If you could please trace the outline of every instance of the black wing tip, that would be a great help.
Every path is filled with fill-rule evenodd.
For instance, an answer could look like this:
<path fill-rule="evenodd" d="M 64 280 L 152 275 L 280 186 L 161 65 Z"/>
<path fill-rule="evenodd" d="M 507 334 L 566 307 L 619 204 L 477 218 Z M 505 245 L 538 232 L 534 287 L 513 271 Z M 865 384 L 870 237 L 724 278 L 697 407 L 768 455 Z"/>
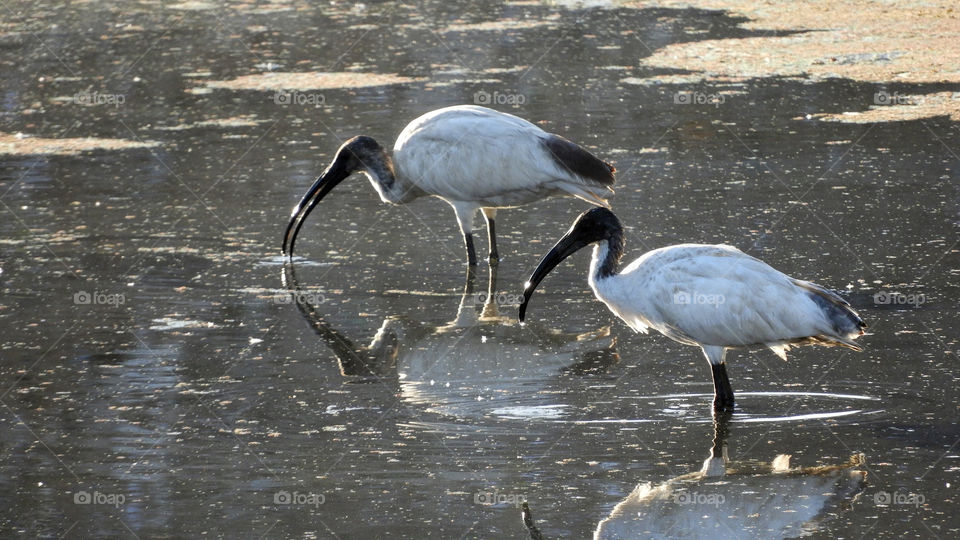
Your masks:
<path fill-rule="evenodd" d="M 543 141 L 543 143 L 556 162 L 562 167 L 582 177 L 596 182 L 602 185 L 613 185 L 615 181 L 614 175 L 616 168 L 609 163 L 599 158 L 575 143 L 559 135 L 549 134 Z"/>
<path fill-rule="evenodd" d="M 835 293 L 828 291 L 831 295 L 829 296 L 818 290 L 808 290 L 807 294 L 824 312 L 832 322 L 838 334 L 843 334 L 855 332 L 862 334 L 867 325 L 856 311 L 844 300 Z"/>

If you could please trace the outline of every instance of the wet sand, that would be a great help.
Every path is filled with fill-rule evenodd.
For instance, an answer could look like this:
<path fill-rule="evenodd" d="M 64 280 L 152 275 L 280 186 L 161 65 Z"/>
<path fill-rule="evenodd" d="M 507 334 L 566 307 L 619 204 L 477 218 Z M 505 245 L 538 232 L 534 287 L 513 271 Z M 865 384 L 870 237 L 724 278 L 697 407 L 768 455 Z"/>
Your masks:
<path fill-rule="evenodd" d="M 801 79 L 814 82 L 835 78 L 878 84 L 911 84 L 960 83 L 960 11 L 956 3 L 948 0 L 883 2 L 859 0 L 844 2 L 809 0 L 782 2 L 723 0 L 693 0 L 682 2 L 640 2 L 630 4 L 639 7 L 682 7 L 724 11 L 728 16 L 744 16 L 743 29 L 770 33 L 756 37 L 721 39 L 672 44 L 655 51 L 641 63 L 651 67 L 690 70 L 686 80 L 712 80 L 776 77 Z M 879 96 L 868 114 L 856 115 L 832 114 L 821 116 L 825 120 L 859 122 L 897 121 L 946 115 L 954 119 L 960 117 L 960 95 L 941 94 L 923 99 L 899 94 L 888 98 Z"/>

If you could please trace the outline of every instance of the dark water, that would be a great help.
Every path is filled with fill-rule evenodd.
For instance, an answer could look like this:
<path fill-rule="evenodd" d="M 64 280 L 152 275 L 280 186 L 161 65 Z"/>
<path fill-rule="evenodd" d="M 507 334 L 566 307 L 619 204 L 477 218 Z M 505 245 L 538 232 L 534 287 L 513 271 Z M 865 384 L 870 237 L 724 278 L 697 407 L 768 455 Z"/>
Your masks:
<path fill-rule="evenodd" d="M 0 527 L 3 536 L 131 537 L 524 538 L 518 502 L 527 500 L 546 538 L 586 538 L 640 484 L 662 485 L 699 469 L 713 446 L 709 372 L 699 351 L 654 335 L 635 335 L 593 298 L 586 284 L 586 253 L 552 273 L 531 306 L 529 326 L 515 324 L 514 296 L 544 251 L 586 206 L 577 200 L 554 200 L 500 214 L 499 305 L 481 305 L 488 274 L 482 265 L 473 291 L 464 296 L 463 250 L 451 209 L 435 198 L 387 208 L 361 178 L 350 180 L 325 200 L 304 227 L 294 268 L 284 268 L 278 251 L 288 212 L 343 139 L 362 132 L 389 144 L 410 119 L 441 106 L 473 102 L 477 91 L 523 97 L 521 107 L 498 106 L 590 147 L 620 170 L 614 209 L 628 227 L 628 255 L 679 242 L 730 242 L 786 272 L 843 291 L 871 326 L 864 353 L 810 348 L 794 351 L 786 364 L 767 351 L 735 351 L 728 356 L 739 405 L 725 435 L 731 459 L 763 464 L 789 453 L 795 466 L 839 465 L 862 452 L 866 479 L 857 486 L 806 484 L 831 496 L 824 504 L 781 498 L 802 488 L 772 481 L 769 471 L 698 488 L 708 500 L 666 534 L 696 533 L 697 518 L 718 508 L 726 523 L 719 536 L 955 537 L 960 462 L 958 414 L 958 128 L 945 118 L 872 125 L 822 123 L 804 115 L 866 109 L 879 86 L 844 81 L 751 80 L 741 85 L 637 86 L 619 80 L 663 74 L 635 64 L 652 50 L 676 42 L 753 35 L 721 12 L 659 9 L 580 9 L 522 4 L 429 2 L 421 5 L 267 4 L 188 10 L 137 2 L 15 3 L 6 8 L 0 52 L 3 75 L 0 131 L 50 137 L 102 137 L 160 142 L 158 147 L 61 155 L 0 155 L 1 386 Z M 322 91 L 324 106 L 277 104 L 272 91 L 230 90 L 190 93 L 204 82 L 260 73 L 269 65 L 279 71 L 363 71 L 426 78 L 414 84 Z M 79 105 L 58 98 L 87 91 L 125 96 L 122 105 Z M 674 104 L 677 90 L 724 94 L 723 104 Z M 498 20 L 524 21 L 520 27 L 449 32 L 447 26 Z M 637 538 L 659 530 L 677 504 L 631 529 Z M 778 530 L 764 520 L 810 510 L 816 517 Z M 766 490 L 780 497 L 755 512 L 737 501 Z M 874 295 L 896 292 L 923 302 L 883 304 Z M 198 123 L 239 116 L 257 121 L 237 126 Z M 924 93 L 945 88 L 889 85 L 889 91 Z"/>

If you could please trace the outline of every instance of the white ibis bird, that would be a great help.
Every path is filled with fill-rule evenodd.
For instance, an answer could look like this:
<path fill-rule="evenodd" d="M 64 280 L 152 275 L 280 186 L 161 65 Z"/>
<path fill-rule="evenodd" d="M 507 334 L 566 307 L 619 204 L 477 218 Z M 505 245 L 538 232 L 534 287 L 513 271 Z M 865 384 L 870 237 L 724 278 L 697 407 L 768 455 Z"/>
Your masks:
<path fill-rule="evenodd" d="M 322 198 L 353 172 L 361 172 L 366 175 L 384 203 L 403 204 L 424 196 L 437 196 L 453 206 L 464 240 L 470 266 L 476 265 L 477 260 L 472 237 L 473 219 L 478 209 L 482 210 L 487 222 L 491 264 L 499 260 L 495 239 L 495 216 L 498 208 L 518 206 L 555 195 L 569 195 L 607 207 L 607 199 L 613 192 L 614 168 L 574 143 L 560 136 L 548 133 L 531 123 L 512 115 L 477 106 L 454 106 L 440 109 L 424 114 L 407 125 L 397 138 L 392 159 L 383 147 L 370 137 L 358 136 L 346 141 L 338 150 L 331 164 L 317 179 L 293 211 L 283 239 L 283 253 L 292 256 L 297 235 L 307 216 Z"/>
<path fill-rule="evenodd" d="M 866 325 L 848 303 L 836 294 L 816 284 L 792 278 L 731 246 L 717 245 L 680 244 L 649 251 L 618 272 L 624 248 L 623 228 L 615 215 L 605 208 L 595 208 L 580 215 L 571 228 L 543 258 L 525 285 L 524 298 L 519 310 L 519 319 L 523 321 L 529 300 L 538 285 L 553 268 L 580 248 L 595 244 L 588 282 L 597 297 L 634 330 L 646 333 L 650 327 L 678 342 L 701 347 L 711 366 L 715 389 L 714 410 L 732 409 L 734 397 L 726 372 L 725 355 L 728 348 L 764 345 L 785 360 L 788 348 L 804 345 L 842 346 L 858 351 L 862 350 L 853 340 L 862 335 Z"/>

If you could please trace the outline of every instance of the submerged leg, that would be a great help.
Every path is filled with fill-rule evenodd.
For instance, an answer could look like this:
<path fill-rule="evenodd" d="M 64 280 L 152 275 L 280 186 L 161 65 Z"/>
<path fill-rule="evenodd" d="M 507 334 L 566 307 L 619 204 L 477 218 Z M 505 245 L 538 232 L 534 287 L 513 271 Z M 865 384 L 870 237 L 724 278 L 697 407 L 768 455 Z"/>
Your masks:
<path fill-rule="evenodd" d="M 721 410 L 714 410 L 714 434 L 713 443 L 709 457 L 705 460 L 701 469 L 701 474 L 705 477 L 717 478 L 725 475 L 728 461 L 727 443 L 728 433 L 728 425 L 732 414 L 731 410 L 719 411 Z"/>
<path fill-rule="evenodd" d="M 497 291 L 497 282 L 498 266 L 491 263 L 489 270 L 488 282 L 486 296 L 481 313 L 481 317 L 499 317 L 499 306 L 497 302 L 498 298 Z"/>
<path fill-rule="evenodd" d="M 734 403 L 734 395 L 729 380 L 726 369 L 725 359 L 726 348 L 719 346 L 702 346 L 703 351 L 711 366 L 713 379 L 715 390 L 713 405 L 714 411 L 725 411 L 732 410 Z"/>
<path fill-rule="evenodd" d="M 457 328 L 467 328 L 475 325 L 477 321 L 476 310 L 476 306 L 478 299 L 475 286 L 477 267 L 467 265 L 466 277 L 463 291 L 457 311 L 456 318 L 450 324 Z"/>
<path fill-rule="evenodd" d="M 495 219 L 497 211 L 496 208 L 481 208 L 486 221 L 488 233 L 489 245 L 489 264 L 493 266 L 499 263 L 499 256 L 496 243 L 495 223 Z"/>
<path fill-rule="evenodd" d="M 476 268 L 472 266 L 468 266 L 467 269 L 463 293 L 464 296 L 469 295 L 473 295 L 475 291 L 476 272 Z"/>
<path fill-rule="evenodd" d="M 497 284 L 498 276 L 498 268 L 495 267 L 490 269 L 488 277 L 488 284 L 487 291 L 488 297 L 493 297 L 496 293 Z"/>
<path fill-rule="evenodd" d="M 451 203 L 454 209 L 463 236 L 468 258 L 468 264 L 471 266 L 477 266 L 477 260 L 472 233 L 473 219 L 477 210 L 477 206 L 461 203 Z"/>

